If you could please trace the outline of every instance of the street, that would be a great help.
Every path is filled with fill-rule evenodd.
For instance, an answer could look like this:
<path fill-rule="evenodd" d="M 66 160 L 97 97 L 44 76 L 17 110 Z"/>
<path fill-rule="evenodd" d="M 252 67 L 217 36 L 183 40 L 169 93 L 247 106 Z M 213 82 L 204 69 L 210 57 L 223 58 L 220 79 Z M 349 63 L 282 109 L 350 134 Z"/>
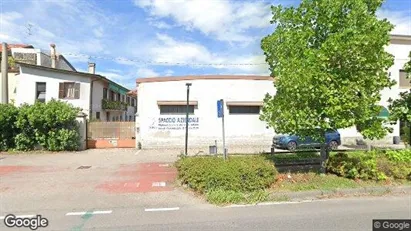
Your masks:
<path fill-rule="evenodd" d="M 41 210 L 37 212 L 49 220 L 49 226 L 38 230 L 342 230 L 371 230 L 372 224 L 372 219 L 409 219 L 411 215 L 411 196 L 397 197 L 365 198 L 340 199 L 290 204 L 279 204 L 244 207 L 191 207 L 169 208 L 169 210 L 150 210 L 140 206 L 124 206 L 116 207 L 114 201 L 112 207 L 90 207 L 88 214 L 67 213 L 67 210 L 55 209 Z M 73 211 L 81 211 L 73 205 Z M 1 230 L 7 230 L 2 222 Z M 123 200 L 120 195 L 117 200 Z"/>
<path fill-rule="evenodd" d="M 371 230 L 372 219 L 383 218 L 411 218 L 411 195 L 335 199 L 296 203 L 286 203 L 241 207 L 219 207 L 211 205 L 192 193 L 176 186 L 176 171 L 172 164 L 176 157 L 161 154 L 136 152 L 132 150 L 95 150 L 81 153 L 38 154 L 34 155 L 0 155 L 0 230 L 8 230 L 4 223 L 5 218 L 9 213 L 21 217 L 32 217 L 39 215 L 48 220 L 48 226 L 39 230 L 177 230 Z M 29 230 L 29 228 L 15 228 L 12 230 Z M 154 161 L 161 159 L 165 161 Z"/>

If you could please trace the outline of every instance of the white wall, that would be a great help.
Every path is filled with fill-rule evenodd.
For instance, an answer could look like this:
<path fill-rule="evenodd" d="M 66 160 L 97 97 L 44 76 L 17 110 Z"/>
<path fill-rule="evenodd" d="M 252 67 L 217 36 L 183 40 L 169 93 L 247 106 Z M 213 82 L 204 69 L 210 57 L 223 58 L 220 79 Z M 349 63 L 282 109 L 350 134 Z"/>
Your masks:
<path fill-rule="evenodd" d="M 207 147 L 214 144 L 214 140 L 217 140 L 219 147 L 222 143 L 222 132 L 221 119 L 217 117 L 217 100 L 222 99 L 226 101 L 262 101 L 266 93 L 275 93 L 272 81 L 266 80 L 194 80 L 190 81 L 175 81 L 165 82 L 143 83 L 139 84 L 138 89 L 138 116 L 135 121 L 140 124 L 140 135 L 143 148 L 167 147 L 167 148 L 184 146 L 185 124 L 182 122 L 183 128 L 179 130 L 160 130 L 156 128 L 150 128 L 153 124 L 157 124 L 158 119 L 171 117 L 178 118 L 185 118 L 185 115 L 171 116 L 173 115 L 161 115 L 157 101 L 186 101 L 186 88 L 185 83 L 191 82 L 190 97 L 190 101 L 198 101 L 198 107 L 195 111 L 195 114 L 189 117 L 199 117 L 198 129 L 193 128 L 189 129 L 189 144 L 191 148 L 196 146 Z M 266 123 L 259 120 L 259 115 L 229 115 L 227 107 L 225 105 L 225 119 L 226 141 L 228 149 L 239 146 L 261 146 L 265 149 L 271 145 L 272 137 L 274 133 L 272 129 L 266 129 Z"/>
<path fill-rule="evenodd" d="M 75 82 L 80 83 L 80 99 L 72 99 L 68 100 L 62 99 L 60 100 L 70 103 L 74 106 L 82 108 L 83 112 L 88 115 L 89 113 L 90 84 L 90 78 L 75 74 L 76 73 L 69 74 L 52 71 L 43 70 L 27 67 L 20 67 L 21 73 L 18 77 L 16 97 L 16 105 L 20 105 L 24 103 L 33 104 L 36 98 L 36 82 L 46 82 L 46 101 L 53 99 L 59 99 L 59 83 L 71 81 Z"/>
<path fill-rule="evenodd" d="M 92 101 L 92 114 L 93 112 L 92 118 L 95 118 L 96 114 L 96 112 L 100 112 L 100 120 L 103 121 L 107 121 L 106 114 L 106 113 L 102 108 L 103 90 L 105 85 L 102 81 L 98 80 L 93 82 Z"/>

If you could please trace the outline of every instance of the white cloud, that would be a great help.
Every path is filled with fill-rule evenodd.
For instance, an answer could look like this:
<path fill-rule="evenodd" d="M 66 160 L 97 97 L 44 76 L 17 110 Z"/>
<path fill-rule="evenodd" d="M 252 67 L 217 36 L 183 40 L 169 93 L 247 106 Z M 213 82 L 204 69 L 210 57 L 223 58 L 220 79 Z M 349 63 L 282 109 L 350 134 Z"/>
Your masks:
<path fill-rule="evenodd" d="M 189 65 L 189 66 L 198 68 L 211 67 L 218 69 L 227 69 L 240 71 L 254 73 L 260 73 L 268 70 L 268 65 L 246 65 L 249 64 L 265 63 L 265 57 L 262 55 L 250 55 L 238 56 L 233 54 L 225 55 L 210 52 L 206 47 L 200 44 L 191 42 L 179 41 L 165 34 L 157 34 L 158 43 L 152 45 L 148 50 L 148 56 L 155 62 L 163 63 L 163 65 L 167 65 L 167 63 L 171 63 L 183 65 L 186 64 L 212 64 L 210 65 Z M 229 64 L 244 64 L 242 65 L 227 65 Z M 221 65 L 211 65 L 213 64 L 223 64 Z"/>
<path fill-rule="evenodd" d="M 192 0 L 187 1 L 181 0 L 149 0 L 143 1 L 139 0 L 135 0 L 135 5 L 148 11 L 152 17 L 161 18 L 171 18 L 179 25 L 184 27 L 188 30 L 197 29 L 207 36 L 214 37 L 218 40 L 233 42 L 250 42 L 254 40 L 251 36 L 247 35 L 246 30 L 254 28 L 263 28 L 269 26 L 271 15 L 270 4 L 263 2 L 226 1 L 214 1 Z"/>
<path fill-rule="evenodd" d="M 164 76 L 172 76 L 174 73 L 174 71 L 169 69 L 164 72 Z"/>
<path fill-rule="evenodd" d="M 101 25 L 100 27 L 93 29 L 93 32 L 96 37 L 101 38 L 104 34 L 103 28 Z"/>
<path fill-rule="evenodd" d="M 148 68 L 142 67 L 143 68 L 139 68 L 136 72 L 136 78 L 140 78 L 155 77 L 159 76 L 159 73 L 158 73 L 153 70 Z"/>
<path fill-rule="evenodd" d="M 156 19 L 151 18 L 147 20 L 151 26 L 153 26 L 159 29 L 169 29 L 173 28 L 173 25 L 169 24 L 164 21 L 154 20 Z"/>
<path fill-rule="evenodd" d="M 386 18 L 395 26 L 392 32 L 390 33 L 394 34 L 407 35 L 411 35 L 411 9 L 407 10 L 409 11 L 400 12 L 402 11 L 382 10 L 381 10 L 377 12 L 377 16 L 380 18 Z"/>

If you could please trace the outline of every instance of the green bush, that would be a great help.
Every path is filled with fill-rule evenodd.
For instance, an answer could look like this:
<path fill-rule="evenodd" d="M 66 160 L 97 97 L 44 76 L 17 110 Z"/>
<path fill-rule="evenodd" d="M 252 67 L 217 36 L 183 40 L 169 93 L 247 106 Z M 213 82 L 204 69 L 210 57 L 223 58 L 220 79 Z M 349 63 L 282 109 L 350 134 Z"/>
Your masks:
<path fill-rule="evenodd" d="M 340 176 L 352 179 L 373 180 L 383 180 L 389 177 L 395 179 L 406 179 L 411 180 L 411 150 L 391 150 L 383 151 L 373 150 L 375 151 L 360 152 L 338 153 L 331 155 L 327 162 L 326 168 L 329 173 L 333 173 Z"/>
<path fill-rule="evenodd" d="M 46 150 L 52 151 L 75 150 L 79 145 L 79 141 L 80 137 L 76 120 L 79 109 L 65 102 L 54 100 L 44 103 L 37 102 L 33 105 L 23 104 L 18 110 L 14 125 L 19 133 L 14 136 L 14 143 L 17 150 L 25 151 L 32 150 L 38 146 Z"/>
<path fill-rule="evenodd" d="M 267 188 L 274 182 L 277 171 L 272 163 L 261 156 L 244 156 L 242 157 L 231 157 L 226 161 L 218 157 L 193 157 L 180 159 L 176 164 L 178 171 L 178 175 L 183 184 L 187 184 L 191 188 L 198 192 L 205 193 L 215 190 L 219 190 L 241 192 L 250 192 Z"/>
<path fill-rule="evenodd" d="M 5 151 L 9 149 L 11 149 L 15 147 L 14 137 L 18 134 L 18 130 L 15 124 L 17 118 L 18 112 L 18 108 L 17 108 L 11 104 L 0 104 L 0 151 Z"/>
<path fill-rule="evenodd" d="M 331 154 L 327 162 L 326 167 L 328 172 L 336 174 L 336 175 L 352 179 L 361 179 L 366 180 L 370 179 L 377 180 L 381 180 L 385 178 L 385 176 L 380 174 L 377 169 L 377 154 L 374 150 L 369 152 L 359 152 L 341 153 Z"/>

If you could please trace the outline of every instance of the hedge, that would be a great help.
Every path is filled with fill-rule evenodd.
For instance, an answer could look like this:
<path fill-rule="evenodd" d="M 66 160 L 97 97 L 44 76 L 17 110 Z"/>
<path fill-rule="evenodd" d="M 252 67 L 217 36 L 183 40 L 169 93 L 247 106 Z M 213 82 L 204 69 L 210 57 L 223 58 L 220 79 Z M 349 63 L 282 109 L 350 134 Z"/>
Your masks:
<path fill-rule="evenodd" d="M 327 162 L 327 170 L 329 173 L 333 173 L 340 176 L 352 179 L 373 180 L 384 180 L 388 178 L 406 180 L 411 180 L 411 149 L 406 149 L 404 150 L 387 150 L 361 151 L 345 153 L 339 153 L 331 154 Z"/>
<path fill-rule="evenodd" d="M 219 157 L 190 157 L 180 159 L 176 164 L 178 171 L 178 176 L 182 183 L 187 185 L 191 188 L 198 192 L 203 193 L 219 190 L 241 192 L 251 192 L 268 188 L 275 180 L 277 172 L 272 162 L 267 160 L 261 156 L 244 156 L 242 157 L 231 157 L 226 161 Z"/>
<path fill-rule="evenodd" d="M 0 129 L 2 133 L 0 136 L 1 140 L 0 145 L 0 150 L 5 151 L 13 149 L 23 151 L 35 150 L 38 146 L 45 150 L 53 151 L 76 150 L 79 146 L 80 136 L 76 119 L 79 109 L 65 102 L 54 100 L 44 103 L 37 102 L 32 105 L 25 104 L 18 108 L 9 104 L 0 104 Z"/>

